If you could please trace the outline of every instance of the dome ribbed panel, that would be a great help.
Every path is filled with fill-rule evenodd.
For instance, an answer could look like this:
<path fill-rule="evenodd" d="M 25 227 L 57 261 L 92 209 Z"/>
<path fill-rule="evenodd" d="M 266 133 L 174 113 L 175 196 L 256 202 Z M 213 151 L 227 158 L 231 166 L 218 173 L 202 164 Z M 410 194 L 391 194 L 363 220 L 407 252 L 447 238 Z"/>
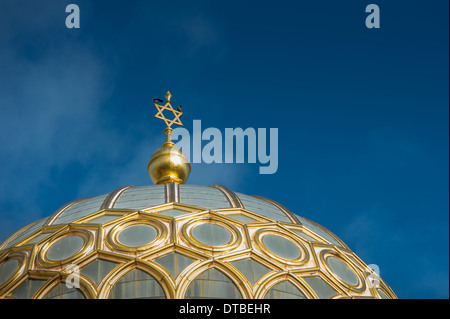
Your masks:
<path fill-rule="evenodd" d="M 239 198 L 243 204 L 245 209 L 266 217 L 267 217 L 276 221 L 286 222 L 291 223 L 291 221 L 285 213 L 275 206 L 266 201 L 247 195 L 239 193 L 235 193 Z"/>
<path fill-rule="evenodd" d="M 334 234 L 324 227 L 306 218 L 300 216 L 296 216 L 303 225 L 312 231 L 325 239 L 333 244 L 346 248 L 348 248 L 343 242 L 338 240 Z"/>
<path fill-rule="evenodd" d="M 80 202 L 72 206 L 66 210 L 59 216 L 56 219 L 52 224 L 62 224 L 69 223 L 81 218 L 89 215 L 101 209 L 101 207 L 108 194 L 104 194 L 99 196 L 93 197 Z"/>
<path fill-rule="evenodd" d="M 6 245 L 1 249 L 5 248 L 9 248 L 23 239 L 24 239 L 42 226 L 43 226 L 46 221 L 48 217 L 45 217 L 33 223 L 25 229 L 19 233 L 15 234 L 12 235 L 13 239 Z"/>
<path fill-rule="evenodd" d="M 201 207 L 209 209 L 228 208 L 232 207 L 229 202 L 225 195 L 219 190 L 212 187 L 202 186 L 184 185 L 180 185 L 180 203 L 184 204 Z"/>
<path fill-rule="evenodd" d="M 165 194 L 164 185 L 149 185 L 151 186 L 135 187 L 128 189 L 122 193 L 115 203 L 114 208 L 121 209 L 119 208 L 130 209 L 142 209 L 147 208 L 153 206 L 160 205 L 165 203 Z"/>

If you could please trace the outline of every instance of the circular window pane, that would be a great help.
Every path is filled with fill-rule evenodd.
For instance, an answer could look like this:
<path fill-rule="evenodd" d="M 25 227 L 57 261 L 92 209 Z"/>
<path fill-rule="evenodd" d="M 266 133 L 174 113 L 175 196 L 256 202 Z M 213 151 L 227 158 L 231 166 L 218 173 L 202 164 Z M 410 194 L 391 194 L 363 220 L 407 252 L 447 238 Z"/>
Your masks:
<path fill-rule="evenodd" d="M 68 236 L 58 240 L 50 246 L 47 252 L 46 256 L 48 260 L 54 261 L 58 261 L 66 259 L 74 255 L 84 247 L 85 241 L 83 237 L 76 235 L 71 235 L 73 236 Z"/>
<path fill-rule="evenodd" d="M 120 232 L 117 238 L 118 241 L 122 244 L 129 247 L 139 247 L 147 244 L 153 241 L 157 236 L 158 232 L 154 227 L 147 225 L 133 225 L 127 227 Z"/>
<path fill-rule="evenodd" d="M 283 258 L 292 260 L 297 259 L 301 256 L 300 250 L 297 245 L 290 240 L 280 236 L 276 235 L 266 235 L 263 239 L 263 243 L 266 248 L 272 253 L 278 256 Z"/>
<path fill-rule="evenodd" d="M 232 238 L 231 234 L 228 230 L 223 227 L 216 224 L 210 223 L 205 223 L 194 227 L 191 232 L 192 236 L 198 241 L 206 245 L 213 246 L 217 246 L 226 244 L 230 242 Z"/>
<path fill-rule="evenodd" d="M 0 285 L 6 282 L 17 270 L 19 266 L 19 261 L 16 259 L 11 259 L 0 265 Z"/>
<path fill-rule="evenodd" d="M 329 257 L 326 261 L 331 270 L 332 271 L 341 279 L 346 283 L 353 286 L 356 286 L 359 282 L 357 277 L 353 270 L 347 265 L 344 262 L 337 258 L 333 257 Z"/>

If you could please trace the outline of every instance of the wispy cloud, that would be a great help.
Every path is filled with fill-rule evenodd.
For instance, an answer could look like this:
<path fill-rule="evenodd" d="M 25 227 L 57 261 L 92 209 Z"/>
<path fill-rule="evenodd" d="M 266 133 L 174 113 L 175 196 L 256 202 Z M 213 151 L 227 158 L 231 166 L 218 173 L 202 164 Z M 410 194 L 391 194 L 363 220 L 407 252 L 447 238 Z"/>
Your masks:
<path fill-rule="evenodd" d="M 218 62 L 224 57 L 227 52 L 227 48 L 225 38 L 219 24 L 214 22 L 204 14 L 196 14 L 198 15 L 183 18 L 176 24 L 178 31 L 184 39 L 186 45 L 184 54 L 191 58 L 200 56 L 207 59 L 210 62 Z"/>
<path fill-rule="evenodd" d="M 61 34 L 65 15 L 63 3 L 56 5 L 52 2 L 39 1 L 30 7 L 22 8 L 16 5 L 3 5 L 0 17 L 0 70 L 0 141 L 2 155 L 0 159 L 0 172 L 2 179 L 0 183 L 0 205 L 1 241 L 7 234 L 7 229 L 15 229 L 41 217 L 49 215 L 53 211 L 42 211 L 42 189 L 57 180 L 54 175 L 68 170 L 72 167 L 90 172 L 69 181 L 70 172 L 59 182 L 70 183 L 73 196 L 92 196 L 111 191 L 124 184 L 151 184 L 145 169 L 152 152 L 161 145 L 161 137 L 129 140 L 130 134 L 125 134 L 118 128 L 105 125 L 104 103 L 111 94 L 114 87 L 114 76 L 103 61 L 104 57 L 89 45 L 89 41 L 79 41 L 76 36 L 70 37 Z M 178 17 L 158 19 L 176 41 L 161 49 L 169 55 L 162 54 L 159 58 L 163 60 L 176 56 L 175 60 L 210 61 L 219 61 L 227 51 L 220 25 L 201 13 L 184 14 L 180 11 Z M 244 167 L 227 164 L 227 170 L 217 170 L 217 166 L 201 164 L 193 166 L 190 182 L 204 185 L 222 183 L 230 186 L 239 185 Z M 132 11 L 130 19 L 142 19 L 142 25 L 147 24 L 148 14 L 144 15 L 138 11 Z M 128 25 L 121 31 L 127 33 L 133 25 Z"/>
<path fill-rule="evenodd" d="M 382 237 L 387 235 L 381 232 L 386 228 L 386 219 L 385 215 L 386 213 L 379 205 L 375 205 L 363 211 L 353 214 L 353 218 L 348 221 L 340 232 L 347 243 L 351 246 L 350 248 L 361 255 L 368 255 L 371 250 L 373 253 L 373 243 L 383 244 L 386 238 Z"/>
<path fill-rule="evenodd" d="M 50 35 L 44 31 L 55 27 L 55 6 L 49 5 L 46 10 L 42 9 L 45 3 L 39 2 L 39 6 L 34 6 L 38 14 L 26 8 L 21 12 L 19 6 L 10 9 L 16 12 L 8 12 L 8 6 L 2 6 L 0 40 L 2 47 L 0 51 L 0 129 L 0 143 L 1 147 L 0 168 L 1 181 L 0 186 L 0 222 L 3 228 L 19 225 L 21 226 L 53 212 L 41 212 L 40 191 L 44 185 L 48 185 L 52 172 L 60 170 L 75 162 L 81 165 L 88 163 L 100 145 L 108 144 L 108 140 L 100 125 L 100 111 L 102 103 L 109 93 L 112 85 L 108 77 L 108 72 L 95 52 L 82 45 L 58 38 L 53 41 Z M 23 22 L 18 24 L 10 20 L 14 16 Z M 4 238 L 6 230 L 1 229 L 0 240 Z M 11 26 L 6 26 L 4 21 L 11 22 Z"/>

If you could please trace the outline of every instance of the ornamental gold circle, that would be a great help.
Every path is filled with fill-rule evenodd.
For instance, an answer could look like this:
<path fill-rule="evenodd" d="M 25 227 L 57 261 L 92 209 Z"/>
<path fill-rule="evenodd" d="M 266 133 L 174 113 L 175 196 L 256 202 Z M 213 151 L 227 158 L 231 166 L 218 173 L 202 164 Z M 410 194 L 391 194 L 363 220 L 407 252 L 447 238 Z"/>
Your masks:
<path fill-rule="evenodd" d="M 116 249 L 121 251 L 132 252 L 140 252 L 145 251 L 160 244 L 166 239 L 168 235 L 168 231 L 165 225 L 157 220 L 153 220 L 144 218 L 140 218 L 123 222 L 113 227 L 109 232 L 107 238 L 107 243 L 111 248 Z M 139 226 L 139 225 L 146 226 L 150 227 L 156 230 L 156 235 L 154 239 L 140 246 L 130 246 L 120 242 L 118 238 L 123 231 L 130 227 Z"/>
<path fill-rule="evenodd" d="M 5 279 L 3 283 L 0 283 L 0 290 L 8 285 L 12 282 L 16 280 L 19 276 L 21 276 L 24 271 L 26 265 L 27 257 L 25 253 L 21 252 L 13 252 L 1 260 L 0 261 L 0 266 L 1 266 L 13 260 L 17 260 L 18 264 L 16 268 L 13 272 L 9 277 Z"/>
<path fill-rule="evenodd" d="M 304 244 L 290 234 L 279 230 L 269 229 L 265 229 L 263 228 L 256 231 L 254 235 L 254 241 L 260 251 L 261 251 L 268 256 L 281 262 L 287 264 L 299 266 L 303 265 L 309 261 L 310 255 Z M 281 238 L 290 242 L 295 245 L 299 252 L 299 257 L 291 259 L 280 256 L 274 252 L 269 249 L 264 242 L 264 238 L 268 236 L 277 236 Z"/>
<path fill-rule="evenodd" d="M 242 237 L 240 233 L 236 227 L 232 223 L 212 217 L 205 218 L 195 219 L 188 222 L 182 226 L 181 232 L 184 239 L 190 244 L 204 250 L 213 251 L 222 251 L 231 250 L 240 245 L 242 241 Z M 223 228 L 230 234 L 230 240 L 226 243 L 218 245 L 209 245 L 201 242 L 192 235 L 192 230 L 197 227 L 206 224 L 213 224 Z"/>
<path fill-rule="evenodd" d="M 339 254 L 332 250 L 326 249 L 320 252 L 319 257 L 321 261 L 325 266 L 329 273 L 340 283 L 344 286 L 353 291 L 360 293 L 366 291 L 366 286 L 364 278 L 360 272 L 350 263 L 343 259 Z M 358 283 L 354 285 L 347 282 L 339 276 L 336 272 L 332 270 L 332 268 L 329 263 L 329 258 L 335 258 L 345 264 L 357 279 Z"/>
<path fill-rule="evenodd" d="M 80 229 L 70 230 L 58 235 L 43 245 L 37 257 L 38 264 L 44 267 L 52 267 L 61 265 L 69 263 L 74 260 L 85 254 L 93 245 L 94 241 L 94 237 L 92 233 L 88 231 Z M 58 242 L 58 241 L 66 239 L 73 236 L 80 237 L 83 239 L 83 243 L 79 249 L 75 252 L 66 258 L 62 259 L 55 260 L 51 260 L 47 255 L 52 246 Z"/>

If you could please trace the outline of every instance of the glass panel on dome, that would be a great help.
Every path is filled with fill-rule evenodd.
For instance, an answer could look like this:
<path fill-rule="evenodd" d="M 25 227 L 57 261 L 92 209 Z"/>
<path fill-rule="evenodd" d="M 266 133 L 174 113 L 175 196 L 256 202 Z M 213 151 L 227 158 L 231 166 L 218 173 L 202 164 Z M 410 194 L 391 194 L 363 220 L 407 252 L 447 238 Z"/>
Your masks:
<path fill-rule="evenodd" d="M 190 212 L 180 210 L 176 209 L 171 209 L 167 210 L 158 212 L 160 214 L 173 217 L 176 217 L 181 215 L 190 214 Z"/>
<path fill-rule="evenodd" d="M 292 260 L 300 257 L 301 253 L 297 245 L 290 240 L 280 236 L 276 235 L 267 235 L 263 237 L 263 243 L 266 248 L 271 252 L 276 255 L 283 258 Z"/>
<path fill-rule="evenodd" d="M 21 233 L 17 235 L 16 236 L 12 241 L 5 246 L 5 248 L 11 247 L 12 246 L 23 239 L 24 239 L 42 226 L 46 222 L 48 217 L 45 217 L 31 224 L 31 226 L 26 229 Z"/>
<path fill-rule="evenodd" d="M 241 272 L 250 283 L 252 285 L 256 282 L 264 275 L 268 273 L 271 269 L 270 269 L 258 262 L 250 258 L 245 259 L 232 262 L 230 263 Z"/>
<path fill-rule="evenodd" d="M 44 299 L 86 299 L 85 295 L 82 293 L 80 289 L 74 288 L 68 288 L 65 283 L 60 283 L 52 289 L 45 297 Z"/>
<path fill-rule="evenodd" d="M 205 271 L 195 278 L 190 284 L 185 294 L 184 298 L 187 299 L 243 299 L 241 294 L 233 282 L 227 276 L 217 269 L 212 268 Z"/>
<path fill-rule="evenodd" d="M 105 215 L 98 217 L 89 221 L 89 223 L 102 224 L 106 223 L 110 221 L 118 218 L 123 216 L 115 215 Z"/>
<path fill-rule="evenodd" d="M 98 196 L 84 200 L 72 206 L 62 213 L 52 224 L 59 224 L 70 223 L 77 220 L 81 218 L 89 215 L 101 209 L 101 207 L 108 194 L 103 194 L 105 195 Z"/>
<path fill-rule="evenodd" d="M 341 260 L 337 258 L 333 257 L 327 257 L 326 261 L 331 270 L 332 271 L 340 278 L 346 283 L 350 285 L 356 286 L 359 282 L 357 277 L 353 270 L 346 264 Z"/>
<path fill-rule="evenodd" d="M 133 187 L 123 192 L 114 204 L 114 208 L 139 209 L 141 209 L 163 204 L 165 203 L 165 192 L 164 185 L 150 185 L 146 186 L 138 187 Z"/>
<path fill-rule="evenodd" d="M 295 285 L 288 281 L 283 281 L 275 285 L 265 294 L 264 299 L 306 299 L 306 297 Z"/>
<path fill-rule="evenodd" d="M 216 188 L 204 186 L 186 185 L 179 185 L 180 193 L 180 202 L 184 204 L 200 207 L 211 209 L 224 208 L 230 208 L 231 206 L 228 200 L 222 192 Z"/>
<path fill-rule="evenodd" d="M 19 260 L 15 259 L 12 259 L 0 264 L 0 285 L 4 283 L 12 277 L 19 267 Z"/>
<path fill-rule="evenodd" d="M 165 299 L 166 297 L 164 292 L 161 286 L 155 278 L 149 274 L 139 269 L 134 269 L 122 277 L 113 287 L 109 295 L 109 299 Z"/>
<path fill-rule="evenodd" d="M 154 227 L 147 225 L 131 225 L 122 230 L 117 236 L 117 240 L 122 244 L 126 246 L 133 247 L 139 247 L 147 244 L 153 241 L 157 236 L 158 232 Z"/>
<path fill-rule="evenodd" d="M 313 276 L 311 277 L 304 277 L 302 278 L 312 289 L 320 299 L 329 299 L 337 295 L 339 293 L 321 278 L 322 277 L 317 276 Z"/>
<path fill-rule="evenodd" d="M 43 233 L 39 235 L 34 238 L 30 241 L 27 242 L 27 244 L 33 244 L 38 242 L 45 238 L 46 238 L 53 234 L 54 233 Z"/>
<path fill-rule="evenodd" d="M 175 279 L 178 275 L 180 273 L 187 267 L 192 263 L 196 260 L 195 259 L 185 256 L 181 254 L 172 252 L 162 257 L 155 259 L 155 263 L 156 262 L 165 268 L 172 276 Z"/>
<path fill-rule="evenodd" d="M 101 282 L 108 274 L 114 267 L 118 265 L 117 263 L 100 259 L 98 259 L 81 268 L 80 273 L 81 274 L 89 278 L 90 279 L 98 286 Z"/>
<path fill-rule="evenodd" d="M 11 295 L 11 297 L 13 297 L 19 299 L 32 299 L 33 296 L 37 291 L 46 281 L 47 280 L 31 279 L 27 279 L 26 281 L 22 283 L 19 287 L 15 289 Z"/>
<path fill-rule="evenodd" d="M 300 230 L 297 230 L 291 229 L 289 230 L 296 234 L 300 237 L 308 241 L 314 242 L 318 242 L 316 241 L 318 240 L 306 234 Z"/>
<path fill-rule="evenodd" d="M 276 221 L 280 221 L 284 222 L 293 223 L 286 214 L 275 206 L 268 202 L 261 199 L 239 193 L 235 193 L 239 198 L 244 206 L 244 208 L 255 213 L 269 218 Z"/>
<path fill-rule="evenodd" d="M 343 247 L 343 245 L 330 234 L 325 229 L 325 228 L 316 223 L 309 220 L 305 218 L 298 216 L 297 217 L 299 220 L 303 225 L 314 233 L 315 233 L 332 243 L 338 246 Z"/>
<path fill-rule="evenodd" d="M 191 231 L 192 236 L 198 241 L 206 245 L 215 246 L 227 244 L 231 241 L 231 235 L 229 231 L 223 227 L 212 223 L 207 223 L 203 224 L 200 224 L 194 227 Z"/>
<path fill-rule="evenodd" d="M 54 261 L 58 261 L 66 259 L 72 256 L 82 249 L 85 243 L 85 239 L 83 237 L 76 235 L 71 235 L 73 236 L 68 236 L 58 240 L 51 245 L 47 251 L 46 256 L 49 260 Z"/>
<path fill-rule="evenodd" d="M 227 215 L 227 216 L 244 223 L 251 223 L 258 222 L 258 220 L 256 220 L 245 215 L 241 214 L 235 214 L 231 215 Z"/>

